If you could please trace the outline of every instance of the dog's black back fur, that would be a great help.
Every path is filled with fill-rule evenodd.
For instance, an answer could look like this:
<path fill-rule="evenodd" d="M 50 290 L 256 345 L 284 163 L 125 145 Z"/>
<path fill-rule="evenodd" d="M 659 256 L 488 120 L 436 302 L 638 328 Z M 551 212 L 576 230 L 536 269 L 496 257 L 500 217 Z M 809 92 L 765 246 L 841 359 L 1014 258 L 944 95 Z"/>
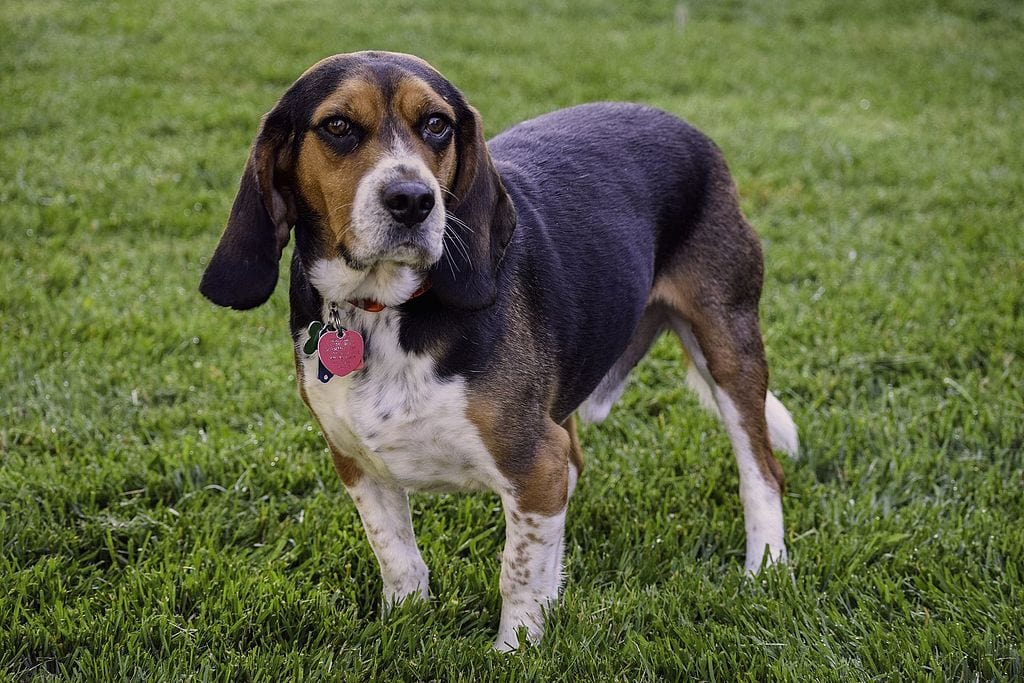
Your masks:
<path fill-rule="evenodd" d="M 654 256 L 673 253 L 700 208 L 708 165 L 717 154 L 709 140 L 693 128 L 665 112 L 637 105 L 606 103 L 568 108 L 515 126 L 491 141 L 491 153 L 517 208 L 519 233 L 511 259 L 544 276 L 522 279 L 525 284 L 537 283 L 530 297 L 539 309 L 536 319 L 549 322 L 550 348 L 561 356 L 555 366 L 562 370 L 554 413 L 561 419 L 583 401 L 622 353 L 638 324 L 659 267 Z"/>

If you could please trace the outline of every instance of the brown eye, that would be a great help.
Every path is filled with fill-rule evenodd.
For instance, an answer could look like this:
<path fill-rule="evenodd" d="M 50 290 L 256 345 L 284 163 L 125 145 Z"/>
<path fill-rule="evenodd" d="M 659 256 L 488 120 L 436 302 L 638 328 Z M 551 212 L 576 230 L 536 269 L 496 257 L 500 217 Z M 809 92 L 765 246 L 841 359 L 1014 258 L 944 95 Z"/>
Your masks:
<path fill-rule="evenodd" d="M 345 119 L 339 116 L 329 118 L 322 122 L 321 126 L 329 134 L 336 137 L 343 137 L 347 135 L 351 132 L 352 128 L 351 124 Z"/>
<path fill-rule="evenodd" d="M 423 132 L 425 137 L 428 136 L 436 139 L 445 137 L 450 130 L 451 126 L 445 117 L 438 115 L 432 115 L 427 117 L 423 125 Z"/>

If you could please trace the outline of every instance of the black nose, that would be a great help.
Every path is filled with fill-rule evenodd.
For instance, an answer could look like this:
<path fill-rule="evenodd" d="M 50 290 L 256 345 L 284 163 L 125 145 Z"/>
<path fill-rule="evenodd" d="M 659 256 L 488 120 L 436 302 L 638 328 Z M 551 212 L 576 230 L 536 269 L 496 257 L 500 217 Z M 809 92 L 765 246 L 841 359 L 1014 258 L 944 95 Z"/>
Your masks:
<path fill-rule="evenodd" d="M 425 183 L 417 181 L 395 181 L 388 184 L 382 192 L 382 200 L 384 205 L 395 219 L 406 226 L 411 227 L 425 220 L 433 208 L 435 203 L 432 191 Z"/>

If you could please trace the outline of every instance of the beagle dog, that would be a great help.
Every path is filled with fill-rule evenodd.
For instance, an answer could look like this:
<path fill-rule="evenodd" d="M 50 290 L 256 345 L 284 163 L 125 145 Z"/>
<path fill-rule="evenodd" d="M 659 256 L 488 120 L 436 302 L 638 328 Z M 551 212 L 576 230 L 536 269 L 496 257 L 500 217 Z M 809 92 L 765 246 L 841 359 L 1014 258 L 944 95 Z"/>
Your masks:
<path fill-rule="evenodd" d="M 566 508 L 584 465 L 573 414 L 591 422 L 603 419 L 625 387 L 628 374 L 664 329 L 677 334 L 689 358 L 688 380 L 705 405 L 720 415 L 736 454 L 746 531 L 746 570 L 786 560 L 781 497 L 783 474 L 772 448 L 796 453 L 798 432 L 788 412 L 767 389 L 768 373 L 757 316 L 764 267 L 759 242 L 738 206 L 736 190 L 720 151 L 708 138 L 671 114 L 636 104 L 597 103 L 565 109 L 516 125 L 485 144 L 481 119 L 456 88 L 425 61 L 402 53 L 364 52 L 327 57 L 306 71 L 262 120 L 225 229 L 203 275 L 200 291 L 217 305 L 246 310 L 266 302 L 277 282 L 279 258 L 294 229 L 290 285 L 290 320 L 299 392 L 323 431 L 338 474 L 357 508 L 382 572 L 385 602 L 428 595 L 428 572 L 415 542 L 408 491 L 491 490 L 502 500 L 507 531 L 499 581 L 503 600 L 496 649 L 516 649 L 523 632 L 535 643 L 542 635 L 544 613 L 560 594 Z"/>

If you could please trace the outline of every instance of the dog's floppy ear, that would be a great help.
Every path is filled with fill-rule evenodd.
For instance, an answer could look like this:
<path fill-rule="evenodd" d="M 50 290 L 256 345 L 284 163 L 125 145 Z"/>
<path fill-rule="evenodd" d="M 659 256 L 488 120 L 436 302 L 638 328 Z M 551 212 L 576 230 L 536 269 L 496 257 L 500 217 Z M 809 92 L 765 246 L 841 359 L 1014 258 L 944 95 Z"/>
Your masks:
<path fill-rule="evenodd" d="M 493 303 L 497 296 L 497 275 L 498 267 L 514 231 L 516 220 L 515 208 L 505 189 L 488 152 L 479 114 L 467 104 L 456 128 L 458 163 L 452 191 L 454 198 L 447 207 L 446 235 L 444 253 L 431 272 L 432 291 L 446 305 L 469 310 L 481 309 Z"/>
<path fill-rule="evenodd" d="M 270 296 L 277 282 L 279 260 L 297 216 L 293 194 L 286 182 L 290 174 L 293 130 L 288 113 L 280 105 L 264 117 L 260 130 L 253 144 L 228 221 L 216 249 L 205 270 L 200 285 L 200 292 L 216 304 L 236 309 L 249 309 L 264 303 Z"/>

